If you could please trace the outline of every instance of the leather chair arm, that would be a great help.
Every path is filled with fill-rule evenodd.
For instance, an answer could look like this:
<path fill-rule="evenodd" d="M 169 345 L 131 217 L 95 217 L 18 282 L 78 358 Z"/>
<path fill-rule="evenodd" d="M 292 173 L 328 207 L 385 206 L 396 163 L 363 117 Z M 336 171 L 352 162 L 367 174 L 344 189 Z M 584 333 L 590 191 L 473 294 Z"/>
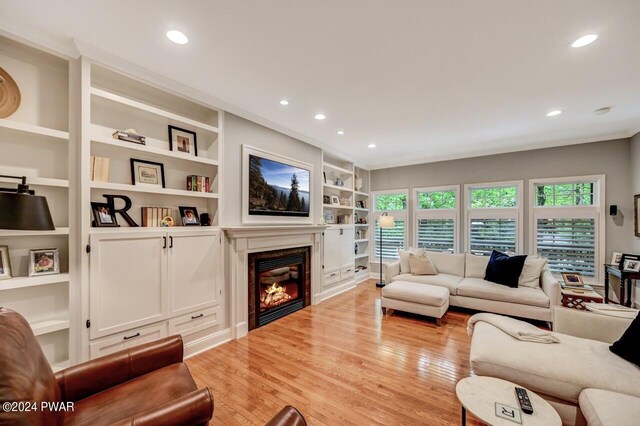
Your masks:
<path fill-rule="evenodd" d="M 206 424 L 212 418 L 214 407 L 213 399 L 208 388 L 204 388 L 192 392 L 165 404 L 158 406 L 112 424 L 115 426 L 163 426 L 186 425 L 195 425 Z"/>
<path fill-rule="evenodd" d="M 306 426 L 307 423 L 301 413 L 295 408 L 291 406 L 286 406 L 269 421 L 264 426 Z"/>
<path fill-rule="evenodd" d="M 175 335 L 127 349 L 74 366 L 60 371 L 54 375 L 61 390 L 63 401 L 77 401 L 112 387 L 169 365 L 182 362 L 183 358 L 183 344 L 181 336 Z"/>

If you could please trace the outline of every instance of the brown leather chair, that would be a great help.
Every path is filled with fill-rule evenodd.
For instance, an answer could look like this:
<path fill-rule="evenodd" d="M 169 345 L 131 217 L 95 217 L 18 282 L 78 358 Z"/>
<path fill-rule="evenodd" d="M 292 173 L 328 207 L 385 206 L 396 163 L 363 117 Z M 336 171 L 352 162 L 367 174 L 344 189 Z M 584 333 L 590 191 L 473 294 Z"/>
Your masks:
<path fill-rule="evenodd" d="M 8 309 L 0 308 L 0 404 L 13 401 L 36 402 L 38 406 L 36 411 L 15 411 L 7 412 L 0 407 L 0 425 L 152 425 L 156 426 L 205 424 L 212 418 L 214 403 L 208 388 L 198 390 L 189 370 L 183 362 L 183 343 L 180 336 L 174 336 L 125 350 L 53 373 L 27 321 L 20 315 Z M 73 411 L 59 411 L 41 410 L 40 402 L 74 402 Z"/>
<path fill-rule="evenodd" d="M 300 412 L 295 408 L 291 406 L 286 406 L 267 423 L 266 422 L 265 426 L 306 426 L 307 424 L 304 418 Z"/>

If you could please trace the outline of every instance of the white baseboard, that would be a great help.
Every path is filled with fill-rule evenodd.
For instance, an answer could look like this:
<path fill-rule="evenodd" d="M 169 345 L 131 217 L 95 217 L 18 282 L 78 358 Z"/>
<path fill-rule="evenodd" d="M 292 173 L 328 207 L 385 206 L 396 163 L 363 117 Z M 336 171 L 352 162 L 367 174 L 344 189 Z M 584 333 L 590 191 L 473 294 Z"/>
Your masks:
<path fill-rule="evenodd" d="M 231 329 L 229 328 L 223 330 L 186 344 L 184 350 L 185 354 L 184 358 L 186 359 L 225 343 L 231 340 Z"/>
<path fill-rule="evenodd" d="M 327 289 L 322 291 L 319 296 L 320 302 L 324 301 L 328 299 L 351 289 L 356 287 L 356 283 L 354 279 L 348 281 L 331 287 Z"/>

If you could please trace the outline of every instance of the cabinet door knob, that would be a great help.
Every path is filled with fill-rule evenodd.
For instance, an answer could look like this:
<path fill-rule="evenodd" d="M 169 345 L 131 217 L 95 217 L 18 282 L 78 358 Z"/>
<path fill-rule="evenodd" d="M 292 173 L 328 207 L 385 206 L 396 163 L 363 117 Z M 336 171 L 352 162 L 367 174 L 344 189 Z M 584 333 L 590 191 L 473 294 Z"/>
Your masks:
<path fill-rule="evenodd" d="M 128 340 L 133 338 L 138 337 L 140 336 L 140 332 L 139 332 L 135 334 L 130 336 L 124 336 L 123 338 L 124 340 Z"/>
<path fill-rule="evenodd" d="M 204 316 L 204 313 L 200 313 L 199 315 L 191 316 L 191 319 L 195 319 L 200 318 Z"/>
<path fill-rule="evenodd" d="M 167 247 L 167 237 L 165 236 L 161 237 L 163 238 L 163 249 L 166 249 Z"/>
<path fill-rule="evenodd" d="M 173 248 L 173 236 L 171 236 L 169 237 L 170 245 L 169 243 L 169 248 Z"/>

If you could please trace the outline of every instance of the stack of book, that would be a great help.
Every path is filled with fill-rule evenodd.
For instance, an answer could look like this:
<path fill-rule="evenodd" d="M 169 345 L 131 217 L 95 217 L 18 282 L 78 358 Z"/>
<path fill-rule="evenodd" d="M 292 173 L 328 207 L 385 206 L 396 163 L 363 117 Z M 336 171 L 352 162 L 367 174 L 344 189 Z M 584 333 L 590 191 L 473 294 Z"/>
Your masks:
<path fill-rule="evenodd" d="M 160 207 L 142 207 L 142 227 L 160 227 L 163 219 L 168 216 L 171 216 L 172 212 L 172 208 Z"/>
<path fill-rule="evenodd" d="M 104 157 L 90 156 L 90 177 L 92 181 L 107 182 L 109 181 L 110 167 L 110 158 Z"/>
<path fill-rule="evenodd" d="M 572 283 L 567 283 L 563 281 L 560 281 L 560 282 L 562 289 L 575 290 L 580 290 L 593 291 L 593 287 L 588 284 Z"/>
<path fill-rule="evenodd" d="M 188 191 L 203 192 L 207 193 L 211 192 L 210 182 L 210 178 L 203 176 L 191 175 L 187 176 L 186 185 Z"/>
<path fill-rule="evenodd" d="M 145 145 L 146 143 L 146 137 L 142 135 L 137 134 L 133 129 L 129 129 L 125 130 L 118 130 L 113 133 L 113 138 L 121 140 L 138 144 Z"/>

